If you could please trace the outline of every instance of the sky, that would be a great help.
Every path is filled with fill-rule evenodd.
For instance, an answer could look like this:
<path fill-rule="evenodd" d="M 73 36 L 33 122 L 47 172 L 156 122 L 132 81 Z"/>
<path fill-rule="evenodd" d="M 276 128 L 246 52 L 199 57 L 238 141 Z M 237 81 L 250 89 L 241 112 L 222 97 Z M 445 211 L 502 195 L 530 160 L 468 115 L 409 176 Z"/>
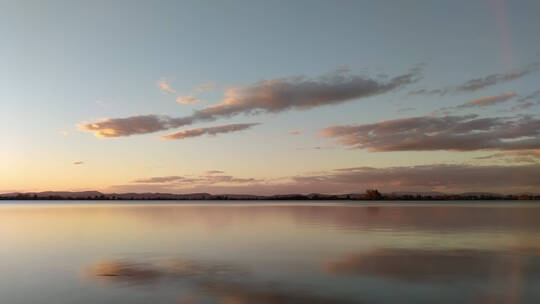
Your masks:
<path fill-rule="evenodd" d="M 540 2 L 534 1 L 260 1 L 0 1 L 0 192 L 61 190 L 66 191 L 97 190 L 107 192 L 234 193 L 257 194 L 299 193 L 352 193 L 374 188 L 384 191 L 501 192 L 505 193 L 540 192 Z"/>

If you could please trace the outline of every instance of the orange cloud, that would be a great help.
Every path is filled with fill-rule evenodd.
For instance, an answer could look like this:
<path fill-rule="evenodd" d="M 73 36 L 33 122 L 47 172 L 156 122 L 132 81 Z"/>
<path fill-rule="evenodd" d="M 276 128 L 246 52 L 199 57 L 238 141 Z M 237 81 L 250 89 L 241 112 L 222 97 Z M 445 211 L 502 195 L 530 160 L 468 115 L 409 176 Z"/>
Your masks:
<path fill-rule="evenodd" d="M 516 96 L 516 92 L 508 92 L 500 95 L 493 96 L 489 96 L 472 100 L 469 102 L 463 105 L 457 107 L 463 108 L 464 107 L 481 106 L 485 106 L 504 102 Z"/>
<path fill-rule="evenodd" d="M 169 93 L 176 93 L 176 91 L 171 87 L 166 78 L 161 78 L 157 83 L 157 85 L 162 93 L 164 94 Z"/>
<path fill-rule="evenodd" d="M 189 96 L 184 96 L 186 97 L 179 96 L 176 98 L 176 102 L 183 104 L 196 103 L 200 102 L 201 100 L 196 98 L 195 96 L 191 95 Z"/>

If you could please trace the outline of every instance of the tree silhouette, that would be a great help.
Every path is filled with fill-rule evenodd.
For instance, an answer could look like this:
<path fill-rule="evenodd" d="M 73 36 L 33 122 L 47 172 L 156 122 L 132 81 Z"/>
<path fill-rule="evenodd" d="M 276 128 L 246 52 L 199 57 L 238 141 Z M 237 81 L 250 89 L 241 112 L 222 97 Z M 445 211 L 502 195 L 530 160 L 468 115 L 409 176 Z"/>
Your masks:
<path fill-rule="evenodd" d="M 378 190 L 374 189 L 368 189 L 365 194 L 366 198 L 366 199 L 371 200 L 380 200 L 382 199 L 382 195 L 380 194 Z"/>

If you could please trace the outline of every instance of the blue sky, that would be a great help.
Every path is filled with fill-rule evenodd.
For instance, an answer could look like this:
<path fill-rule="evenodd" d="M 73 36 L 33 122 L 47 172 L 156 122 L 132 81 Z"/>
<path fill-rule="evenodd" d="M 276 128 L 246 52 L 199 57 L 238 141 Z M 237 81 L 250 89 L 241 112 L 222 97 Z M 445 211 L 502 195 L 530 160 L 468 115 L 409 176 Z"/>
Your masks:
<path fill-rule="evenodd" d="M 479 159 L 507 149 L 493 148 L 456 151 L 452 147 L 438 150 L 371 152 L 366 149 L 351 149 L 317 133 L 332 125 L 363 125 L 404 118 L 429 116 L 439 109 L 457 106 L 476 99 L 513 92 L 516 96 L 507 101 L 480 108 L 471 108 L 444 115 L 476 114 L 480 117 L 516 117 L 525 113 L 537 119 L 539 105 L 509 112 L 519 99 L 539 90 L 540 73 L 533 71 L 521 77 L 469 92 L 409 95 L 412 90 L 455 87 L 469 80 L 495 74 L 504 75 L 529 68 L 540 59 L 539 21 L 540 5 L 538 1 L 498 1 L 338 1 L 0 1 L 0 85 L 2 153 L 0 190 L 15 191 L 101 189 L 165 190 L 175 192 L 194 190 L 250 189 L 248 184 L 194 182 L 188 185 L 132 184 L 134 179 L 146 177 L 204 175 L 203 171 L 217 169 L 237 178 L 252 178 L 273 189 L 276 180 L 294 189 L 294 177 L 335 170 L 341 168 L 365 167 L 384 168 L 426 165 L 507 166 L 537 166 L 538 159 L 527 162 L 498 157 Z M 407 73 L 418 66 L 422 67 L 419 80 L 382 94 L 352 99 L 342 103 L 256 115 L 241 114 L 163 131 L 113 138 L 98 138 L 76 126 L 82 123 L 152 114 L 185 117 L 197 110 L 220 103 L 226 91 L 239 86 L 250 86 L 258 81 L 298 76 L 314 79 L 347 68 L 348 74 L 383 80 Z M 180 130 L 255 122 L 262 123 L 244 131 L 172 141 L 160 140 L 159 136 Z M 179 96 L 190 96 L 199 85 L 214 83 L 216 88 L 197 94 L 200 103 L 182 104 L 174 101 Z M 156 83 L 165 80 L 176 93 L 161 93 Z M 527 151 L 532 158 L 538 150 L 535 145 L 510 150 Z M 349 185 L 331 191 L 355 190 Z M 527 185 L 516 185 L 516 189 L 529 189 Z M 302 131 L 298 136 L 287 133 L 296 130 Z M 461 185 L 446 190 L 459 191 Z"/>

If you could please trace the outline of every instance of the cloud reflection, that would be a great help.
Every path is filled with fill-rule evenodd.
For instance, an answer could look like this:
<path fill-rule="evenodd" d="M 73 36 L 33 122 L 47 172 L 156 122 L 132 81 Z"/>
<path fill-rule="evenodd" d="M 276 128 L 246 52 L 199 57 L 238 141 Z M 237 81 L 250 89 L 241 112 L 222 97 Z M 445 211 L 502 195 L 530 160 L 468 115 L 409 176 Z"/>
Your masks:
<path fill-rule="evenodd" d="M 158 279 L 167 284 L 185 284 L 194 288 L 190 293 L 180 298 L 180 303 L 198 303 L 213 299 L 219 303 L 258 303 L 262 304 L 285 303 L 360 303 L 358 302 L 317 294 L 280 283 L 259 281 L 247 271 L 239 267 L 228 264 L 181 259 L 168 260 L 161 263 L 153 263 L 125 260 L 119 260 L 101 261 L 87 268 L 85 272 L 91 278 L 108 282 L 136 285 L 143 284 L 152 284 Z"/>
<path fill-rule="evenodd" d="M 442 250 L 409 249 L 401 248 L 382 248 L 363 253 L 353 253 L 345 255 L 339 259 L 325 264 L 324 269 L 329 273 L 343 275 L 357 275 L 407 281 L 441 281 L 471 279 L 480 279 L 507 278 L 516 273 L 515 265 L 520 265 L 517 271 L 524 276 L 540 276 L 539 261 L 537 257 L 528 257 L 524 255 L 495 253 L 487 250 L 462 249 Z M 516 260 L 521 262 L 516 264 Z"/>
<path fill-rule="evenodd" d="M 220 303 L 251 304 L 252 303 L 266 304 L 283 303 L 316 303 L 360 303 L 362 302 L 340 299 L 311 293 L 301 292 L 297 290 L 288 290 L 276 283 L 258 284 L 221 282 L 203 285 L 206 292 L 213 295 L 220 300 Z"/>
<path fill-rule="evenodd" d="M 165 274 L 160 271 L 152 267 L 151 265 L 143 263 L 136 263 L 125 260 L 113 260 L 109 261 L 101 261 L 86 269 L 85 273 L 91 276 L 98 277 L 103 280 L 128 283 L 147 283 L 152 282 Z"/>

